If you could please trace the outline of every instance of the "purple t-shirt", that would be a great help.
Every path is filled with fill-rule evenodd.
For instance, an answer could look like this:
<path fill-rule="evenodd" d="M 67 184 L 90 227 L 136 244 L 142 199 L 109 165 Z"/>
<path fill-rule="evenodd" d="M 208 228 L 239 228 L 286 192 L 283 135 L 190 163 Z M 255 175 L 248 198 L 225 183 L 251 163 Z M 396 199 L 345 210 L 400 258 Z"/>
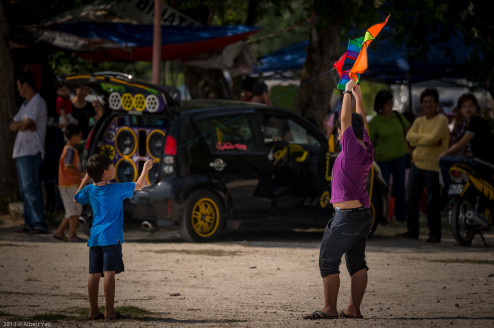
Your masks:
<path fill-rule="evenodd" d="M 364 130 L 363 139 L 366 149 L 359 143 L 353 131 L 353 127 L 349 127 L 343 133 L 341 142 L 342 150 L 335 161 L 333 166 L 331 192 L 331 203 L 334 203 L 353 200 L 359 200 L 365 208 L 370 208 L 370 202 L 366 185 L 369 171 L 374 159 L 374 151 L 366 130 Z"/>

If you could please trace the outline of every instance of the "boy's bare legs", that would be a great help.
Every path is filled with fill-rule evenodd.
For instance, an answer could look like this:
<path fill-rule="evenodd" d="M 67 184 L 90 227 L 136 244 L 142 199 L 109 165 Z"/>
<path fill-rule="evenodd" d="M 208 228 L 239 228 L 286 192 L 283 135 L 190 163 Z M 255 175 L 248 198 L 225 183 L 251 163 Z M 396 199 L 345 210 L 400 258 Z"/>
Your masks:
<path fill-rule="evenodd" d="M 117 315 L 114 309 L 115 284 L 115 271 L 104 271 L 104 282 L 105 304 L 105 318 L 112 318 L 117 316 Z"/>
<path fill-rule="evenodd" d="M 351 291 L 350 302 L 345 311 L 344 312 L 347 316 L 357 317 L 361 316 L 360 307 L 366 288 L 367 283 L 368 279 L 367 270 L 363 269 L 351 275 Z"/>
<path fill-rule="evenodd" d="M 95 274 L 90 274 L 88 282 L 88 293 L 90 306 L 90 310 L 88 318 L 91 319 L 95 319 L 99 317 L 98 300 L 98 296 L 99 282 L 101 275 L 101 273 L 97 273 Z"/>
<path fill-rule="evenodd" d="M 337 305 L 337 301 L 340 284 L 340 279 L 339 274 L 334 274 L 323 277 L 324 299 L 325 303 L 322 311 L 329 316 L 337 316 L 338 314 Z"/>
<path fill-rule="evenodd" d="M 70 241 L 74 241 L 78 240 L 77 232 L 78 220 L 78 216 L 72 216 L 68 219 L 69 223 L 69 233 L 68 240 Z"/>

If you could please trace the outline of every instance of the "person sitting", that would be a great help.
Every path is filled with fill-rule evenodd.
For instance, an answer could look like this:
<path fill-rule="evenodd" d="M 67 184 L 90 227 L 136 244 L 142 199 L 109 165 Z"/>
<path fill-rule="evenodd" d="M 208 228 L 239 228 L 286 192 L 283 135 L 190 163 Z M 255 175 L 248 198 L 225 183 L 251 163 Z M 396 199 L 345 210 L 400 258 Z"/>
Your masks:
<path fill-rule="evenodd" d="M 481 161 L 494 164 L 494 153 L 487 145 L 492 145 L 494 140 L 487 122 L 479 115 L 480 109 L 476 97 L 472 94 L 463 94 L 458 100 L 458 106 L 467 124 L 466 130 L 462 138 L 449 147 L 449 148 L 440 154 L 439 163 L 443 179 L 445 192 L 447 192 L 450 183 L 449 168 L 454 164 L 465 164 L 476 169 L 482 169 L 485 165 Z M 471 147 L 471 156 L 462 156 L 454 155 L 465 148 L 470 143 Z"/>
<path fill-rule="evenodd" d="M 455 105 L 455 108 L 451 111 L 455 114 L 451 122 L 452 127 L 451 129 L 449 146 L 451 146 L 460 140 L 464 135 L 466 131 L 467 127 L 467 122 L 464 116 L 463 116 L 459 107 Z M 467 143 L 464 148 L 452 155 L 459 155 L 463 156 L 471 154 L 471 147 L 470 143 Z"/>

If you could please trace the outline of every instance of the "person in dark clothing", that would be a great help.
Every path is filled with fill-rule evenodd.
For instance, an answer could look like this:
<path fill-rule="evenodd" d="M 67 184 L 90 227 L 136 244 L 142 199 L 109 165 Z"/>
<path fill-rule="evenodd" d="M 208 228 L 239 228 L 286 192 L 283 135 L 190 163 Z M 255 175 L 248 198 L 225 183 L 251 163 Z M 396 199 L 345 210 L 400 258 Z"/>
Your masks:
<path fill-rule="evenodd" d="M 458 106 L 467 123 L 466 131 L 461 139 L 452 145 L 440 155 L 439 163 L 444 184 L 444 191 L 447 192 L 450 183 L 449 168 L 454 164 L 465 164 L 475 169 L 481 169 L 486 165 L 481 162 L 494 163 L 494 153 L 489 146 L 494 143 L 494 139 L 491 133 L 488 123 L 479 115 L 480 109 L 476 97 L 472 94 L 464 94 L 458 100 Z M 452 155 L 463 149 L 468 143 L 471 146 L 472 156 L 458 156 Z"/>
<path fill-rule="evenodd" d="M 72 100 L 72 109 L 73 111 L 72 116 L 77 120 L 78 124 L 81 128 L 82 132 L 82 138 L 86 140 L 91 129 L 92 124 L 98 121 L 103 114 L 103 107 L 99 102 L 95 101 L 92 104 L 86 101 L 86 97 L 90 91 L 89 87 L 86 85 L 77 85 L 75 88 L 75 96 Z"/>

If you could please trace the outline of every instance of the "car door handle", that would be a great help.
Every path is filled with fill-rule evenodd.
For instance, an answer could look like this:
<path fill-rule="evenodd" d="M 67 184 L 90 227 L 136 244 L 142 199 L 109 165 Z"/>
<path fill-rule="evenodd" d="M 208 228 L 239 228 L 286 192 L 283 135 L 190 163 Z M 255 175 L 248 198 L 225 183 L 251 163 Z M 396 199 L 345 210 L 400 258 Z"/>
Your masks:
<path fill-rule="evenodd" d="M 218 171 L 222 171 L 226 166 L 227 164 L 220 158 L 218 158 L 209 164 L 210 166 L 211 167 Z"/>

